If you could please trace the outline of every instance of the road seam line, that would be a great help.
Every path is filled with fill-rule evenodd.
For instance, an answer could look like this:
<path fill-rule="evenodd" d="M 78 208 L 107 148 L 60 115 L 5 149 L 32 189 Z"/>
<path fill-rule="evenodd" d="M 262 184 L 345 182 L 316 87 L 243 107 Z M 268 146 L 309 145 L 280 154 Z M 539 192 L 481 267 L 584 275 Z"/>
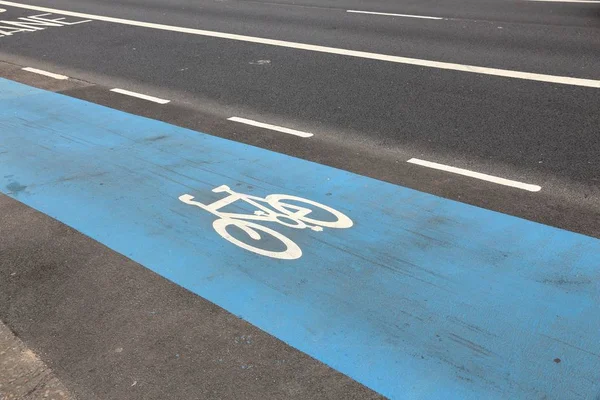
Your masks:
<path fill-rule="evenodd" d="M 33 73 L 46 76 L 49 77 L 59 80 L 68 80 L 69 78 L 68 76 L 57 74 L 50 72 L 30 67 L 23 67 L 22 70 Z"/>
<path fill-rule="evenodd" d="M 160 104 L 166 104 L 170 102 L 170 100 L 163 99 L 152 96 L 147 95 L 122 89 L 116 88 L 109 90 L 113 92 L 134 97 L 146 100 Z"/>
<path fill-rule="evenodd" d="M 443 20 L 446 18 L 441 17 L 423 16 L 419 15 L 401 14 L 394 13 L 376 12 L 367 11 L 353 10 L 346 10 L 347 13 L 366 14 L 386 16 L 394 16 L 412 18 L 422 19 L 439 20 Z"/>
<path fill-rule="evenodd" d="M 457 174 L 491 182 L 502 185 L 521 189 L 533 192 L 537 192 L 541 190 L 541 186 L 524 183 L 499 177 L 450 166 L 433 162 L 423 160 L 415 158 L 412 158 L 406 162 L 410 163 Z"/>
<path fill-rule="evenodd" d="M 304 138 L 308 138 L 314 135 L 311 133 L 296 130 L 284 127 L 273 125 L 252 120 L 244 118 L 238 117 L 231 117 L 227 119 L 230 121 L 246 124 L 271 130 L 289 134 L 297 136 Z"/>
<path fill-rule="evenodd" d="M 337 48 L 249 36 L 212 31 L 189 28 L 103 16 L 30 5 L 0 0 L 1 5 L 78 17 L 88 19 L 154 29 L 175 32 L 247 42 L 282 47 L 298 49 L 316 52 L 341 55 L 360 58 L 433 68 L 519 79 L 578 86 L 596 88 L 600 88 L 600 80 L 578 78 L 518 71 L 444 62 L 388 55 L 383 54 Z"/>

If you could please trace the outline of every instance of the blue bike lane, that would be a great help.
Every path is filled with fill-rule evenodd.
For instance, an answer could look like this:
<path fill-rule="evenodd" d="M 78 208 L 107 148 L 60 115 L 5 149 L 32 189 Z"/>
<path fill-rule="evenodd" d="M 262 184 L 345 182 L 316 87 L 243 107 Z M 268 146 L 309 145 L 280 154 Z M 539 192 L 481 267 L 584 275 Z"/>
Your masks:
<path fill-rule="evenodd" d="M 170 280 L 230 311 L 287 343 L 392 399 L 596 398 L 600 392 L 600 240 L 486 210 L 299 159 L 185 129 L 0 79 L 0 191 L 74 228 Z M 178 200 L 185 193 L 207 205 L 226 196 L 211 190 L 224 185 L 238 192 L 263 198 L 274 193 L 296 196 L 331 207 L 349 217 L 354 224 L 343 229 L 296 229 L 273 222 L 257 222 L 297 243 L 303 254 L 296 259 L 278 259 L 248 251 L 224 239 L 213 228 L 216 215 Z M 263 245 L 281 252 L 281 242 L 267 240 Z M 250 208 L 237 204 L 235 212 L 252 212 Z M 328 214 L 315 210 L 314 216 L 326 219 Z M 231 234 L 243 240 L 243 233 L 233 229 Z"/>

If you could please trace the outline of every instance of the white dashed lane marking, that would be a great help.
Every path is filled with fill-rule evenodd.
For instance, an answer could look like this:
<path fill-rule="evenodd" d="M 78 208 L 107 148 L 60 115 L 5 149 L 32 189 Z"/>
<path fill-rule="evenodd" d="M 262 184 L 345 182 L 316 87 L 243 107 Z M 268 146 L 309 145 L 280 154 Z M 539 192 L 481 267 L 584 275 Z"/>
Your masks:
<path fill-rule="evenodd" d="M 66 80 L 70 78 L 67 76 L 54 73 L 34 68 L 28 67 L 24 67 L 26 68 L 22 68 L 22 70 L 37 74 L 46 76 L 54 79 L 61 80 Z"/>
<path fill-rule="evenodd" d="M 532 192 L 537 192 L 541 190 L 541 186 L 524 183 L 499 177 L 494 176 L 459 168 L 433 162 L 412 158 L 406 162 L 418 165 L 461 175 L 487 181 L 506 186 L 514 187 Z"/>
<path fill-rule="evenodd" d="M 305 132 L 292 129 L 260 122 L 238 117 L 232 117 L 227 119 L 230 121 L 237 122 L 262 128 L 280 132 L 306 138 L 312 137 L 314 135 L 311 133 Z"/>
<path fill-rule="evenodd" d="M 170 100 L 163 99 L 156 97 L 138 93 L 122 89 L 116 88 L 109 90 L 113 92 L 134 97 L 142 99 L 160 104 L 166 104 L 170 102 Z"/>
<path fill-rule="evenodd" d="M 357 10 L 347 10 L 347 13 L 366 14 L 384 16 L 402 17 L 409 18 L 425 19 L 434 20 L 443 20 L 446 18 L 439 17 L 427 16 L 407 14 L 388 13 L 382 12 L 363 11 Z"/>

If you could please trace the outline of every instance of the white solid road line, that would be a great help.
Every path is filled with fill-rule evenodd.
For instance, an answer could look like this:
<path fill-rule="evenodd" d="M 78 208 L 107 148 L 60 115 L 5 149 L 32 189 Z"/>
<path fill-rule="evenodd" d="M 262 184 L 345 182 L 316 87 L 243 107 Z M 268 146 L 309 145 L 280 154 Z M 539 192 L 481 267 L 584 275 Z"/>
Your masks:
<path fill-rule="evenodd" d="M 347 13 L 368 14 L 386 16 L 394 16 L 412 18 L 423 19 L 438 20 L 442 20 L 446 18 L 439 17 L 423 16 L 419 15 L 401 14 L 392 13 L 376 12 L 367 11 L 351 10 L 347 10 Z"/>
<path fill-rule="evenodd" d="M 407 162 L 418 165 L 448 172 L 492 182 L 498 184 L 517 188 L 533 192 L 537 192 L 541 190 L 541 187 L 537 185 L 528 184 L 480 173 L 433 162 L 413 158 L 407 161 Z"/>
<path fill-rule="evenodd" d="M 160 104 L 166 104 L 170 102 L 170 100 L 167 100 L 155 97 L 142 94 L 122 89 L 116 88 L 109 90 L 112 92 L 118 93 L 146 100 Z"/>
<path fill-rule="evenodd" d="M 189 28 L 110 17 L 63 10 L 45 7 L 35 6 L 0 0 L 1 5 L 84 18 L 88 19 L 167 31 L 191 34 L 275 46 L 325 53 L 404 64 L 472 73 L 552 83 L 595 88 L 600 88 L 600 80 L 541 74 L 511 70 L 484 67 L 411 58 L 337 48 L 286 41 L 197 29 Z"/>
<path fill-rule="evenodd" d="M 59 80 L 68 80 L 69 78 L 68 76 L 57 74 L 42 70 L 34 68 L 28 67 L 23 67 L 22 70 L 53 78 Z"/>
<path fill-rule="evenodd" d="M 305 138 L 313 137 L 312 133 L 305 132 L 283 127 L 264 123 L 243 118 L 237 117 L 231 117 L 227 120 L 236 122 L 254 126 L 276 131 L 293 135 Z"/>

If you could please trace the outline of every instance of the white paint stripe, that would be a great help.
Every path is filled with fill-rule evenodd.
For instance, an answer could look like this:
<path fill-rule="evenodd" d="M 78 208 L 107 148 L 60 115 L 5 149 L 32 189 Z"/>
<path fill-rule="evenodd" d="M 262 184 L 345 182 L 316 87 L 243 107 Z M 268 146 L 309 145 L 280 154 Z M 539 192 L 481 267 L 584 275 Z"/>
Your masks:
<path fill-rule="evenodd" d="M 423 16 L 419 15 L 401 14 L 392 13 L 376 12 L 365 11 L 353 10 L 347 10 L 348 14 L 349 13 L 368 14 L 386 16 L 394 16 L 412 18 L 424 19 L 437 20 L 442 20 L 446 18 L 439 17 Z"/>
<path fill-rule="evenodd" d="M 254 126 L 276 131 L 293 135 L 305 138 L 313 137 L 312 133 L 305 132 L 283 127 L 278 126 L 264 123 L 238 117 L 231 117 L 227 120 Z"/>
<path fill-rule="evenodd" d="M 53 78 L 59 80 L 66 80 L 70 78 L 67 76 L 61 75 L 38 69 L 29 67 L 23 67 L 22 70 L 42 75 Z"/>
<path fill-rule="evenodd" d="M 212 37 L 290 48 L 376 60 L 434 68 L 481 74 L 520 79 L 594 88 L 600 88 L 600 80 L 577 78 L 492 68 L 418 59 L 374 53 L 300 43 L 234 34 L 188 28 L 103 16 L 30 5 L 0 0 L 0 4 L 14 7 L 83 18 L 140 27 Z"/>
<path fill-rule="evenodd" d="M 541 187 L 537 185 L 528 184 L 480 173 L 433 162 L 413 158 L 407 161 L 407 162 L 431 168 L 449 172 L 479 179 L 503 185 L 517 188 L 533 192 L 537 192 L 541 190 Z"/>
<path fill-rule="evenodd" d="M 122 89 L 116 88 L 109 90 L 112 92 L 118 93 L 150 101 L 161 104 L 166 104 L 170 102 L 170 100 L 167 100 L 155 97 L 142 94 Z"/>

